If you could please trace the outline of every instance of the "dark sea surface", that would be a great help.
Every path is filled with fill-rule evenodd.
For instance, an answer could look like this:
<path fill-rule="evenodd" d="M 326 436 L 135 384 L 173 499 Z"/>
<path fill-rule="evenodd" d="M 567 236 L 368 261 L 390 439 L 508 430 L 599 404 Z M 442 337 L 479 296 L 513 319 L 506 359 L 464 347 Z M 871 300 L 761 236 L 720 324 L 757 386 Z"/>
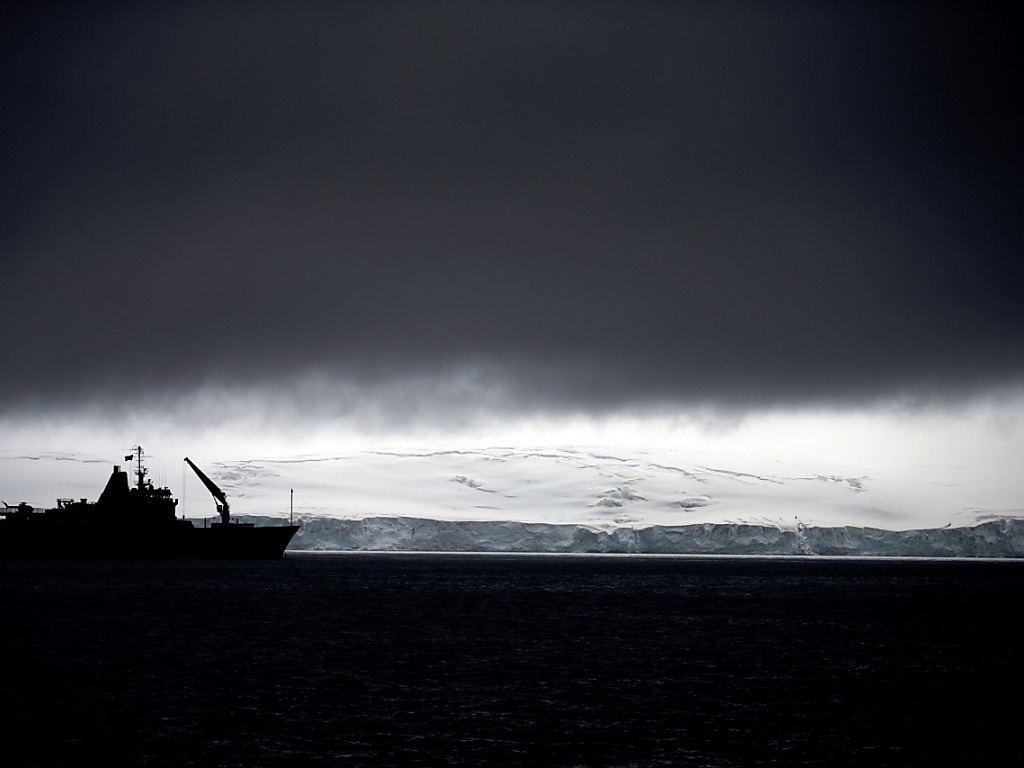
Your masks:
<path fill-rule="evenodd" d="M 3 766 L 138 765 L 195 766 L 482 766 L 1014 765 L 1024 754 L 1019 704 L 1024 643 L 1017 627 L 1024 600 L 1024 562 L 920 561 L 601 556 L 350 554 L 293 553 L 274 562 L 0 561 L 0 693 Z"/>

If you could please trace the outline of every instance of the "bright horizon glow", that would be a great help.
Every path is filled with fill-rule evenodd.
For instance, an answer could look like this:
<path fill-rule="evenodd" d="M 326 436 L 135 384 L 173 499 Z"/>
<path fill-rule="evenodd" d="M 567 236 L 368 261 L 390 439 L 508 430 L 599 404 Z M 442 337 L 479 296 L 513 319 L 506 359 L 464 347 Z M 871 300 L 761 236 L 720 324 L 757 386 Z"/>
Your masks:
<path fill-rule="evenodd" d="M 145 447 L 151 472 L 176 484 L 185 454 L 202 465 L 233 461 L 355 454 L 364 451 L 420 451 L 494 448 L 592 447 L 708 453 L 766 465 L 776 462 L 796 462 L 834 472 L 847 467 L 863 472 L 911 473 L 980 488 L 1002 488 L 1006 494 L 1024 499 L 1024 483 L 1017 468 L 1024 444 L 1024 396 L 981 397 L 955 408 L 902 408 L 896 406 L 848 409 L 779 409 L 738 415 L 682 411 L 608 415 L 481 417 L 453 426 L 418 424 L 370 428 L 347 416 L 304 421 L 284 427 L 258 414 L 273 413 L 273 401 L 251 402 L 248 416 L 215 422 L 181 423 L 172 417 L 149 419 L 136 412 L 111 421 L 90 416 L 7 419 L 2 425 L 0 487 L 8 501 L 19 495 L 19 472 L 10 460 L 37 454 L 70 454 L 97 462 L 115 463 L 136 443 Z M 60 486 L 61 478 L 47 478 L 53 490 Z"/>

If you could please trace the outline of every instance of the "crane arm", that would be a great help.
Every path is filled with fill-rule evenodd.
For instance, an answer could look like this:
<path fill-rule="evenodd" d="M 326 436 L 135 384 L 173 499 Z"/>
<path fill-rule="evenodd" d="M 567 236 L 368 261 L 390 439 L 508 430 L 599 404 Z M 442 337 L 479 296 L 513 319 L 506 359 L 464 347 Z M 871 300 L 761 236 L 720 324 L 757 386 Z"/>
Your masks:
<path fill-rule="evenodd" d="M 199 478 L 211 493 L 217 502 L 217 508 L 224 524 L 228 524 L 230 514 L 228 501 L 223 491 L 211 480 L 187 457 L 183 460 L 192 468 Z"/>

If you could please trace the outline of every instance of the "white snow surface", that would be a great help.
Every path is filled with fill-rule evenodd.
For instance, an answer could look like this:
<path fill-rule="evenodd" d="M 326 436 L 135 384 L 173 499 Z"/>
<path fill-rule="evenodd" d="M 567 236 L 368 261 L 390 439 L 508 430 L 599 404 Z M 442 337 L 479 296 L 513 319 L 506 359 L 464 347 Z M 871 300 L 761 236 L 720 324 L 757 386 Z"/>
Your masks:
<path fill-rule="evenodd" d="M 618 527 L 671 526 L 697 523 L 770 525 L 787 529 L 852 525 L 895 530 L 972 525 L 989 519 L 1022 516 L 1014 486 L 977 488 L 959 483 L 956 468 L 918 467 L 903 473 L 879 473 L 867 467 L 800 465 L 732 455 L 574 447 L 570 448 L 489 448 L 470 450 L 375 452 L 221 462 L 206 467 L 208 473 L 226 491 L 237 513 L 278 516 L 289 511 L 289 489 L 295 489 L 295 511 L 303 516 L 348 519 L 385 516 L 454 521 L 503 521 L 584 525 L 607 531 Z M 212 503 L 194 477 L 190 477 L 186 511 L 189 516 L 211 515 Z"/>
<path fill-rule="evenodd" d="M 678 450 L 649 450 L 584 447 L 489 447 L 459 450 L 375 451 L 214 461 L 192 457 L 228 495 L 235 517 L 278 522 L 290 514 L 290 490 L 294 489 L 294 515 L 304 524 L 292 544 L 292 549 L 344 549 L 581 552 L 695 552 L 710 553 L 1024 556 L 1024 513 L 1013 477 L 1004 485 L 977 486 L 961 481 L 957 467 L 917 466 L 883 472 L 860 466 L 786 462 L 737 455 Z M 97 498 L 110 469 L 96 458 L 51 454 L 19 457 L 8 453 L 2 458 L 6 476 L 15 467 L 34 480 L 47 479 L 47 491 L 54 495 Z M 179 512 L 192 519 L 216 517 L 213 499 L 190 470 L 177 478 L 154 472 L 152 479 L 169 484 L 179 499 Z M 27 498 L 38 506 L 53 506 L 53 500 L 5 490 L 11 503 Z M 77 481 L 74 490 L 59 485 L 72 468 Z"/>

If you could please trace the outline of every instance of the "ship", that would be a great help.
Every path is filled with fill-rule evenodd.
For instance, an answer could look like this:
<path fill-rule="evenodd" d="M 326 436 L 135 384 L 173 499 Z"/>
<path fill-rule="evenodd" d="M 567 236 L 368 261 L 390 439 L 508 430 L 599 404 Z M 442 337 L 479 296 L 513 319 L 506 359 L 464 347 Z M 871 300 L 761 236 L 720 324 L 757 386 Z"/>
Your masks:
<path fill-rule="evenodd" d="M 24 502 L 13 506 L 5 504 L 0 517 L 0 557 L 67 558 L 147 558 L 280 559 L 299 526 L 295 525 L 261 526 L 231 520 L 229 502 L 222 489 L 186 457 L 186 461 L 213 496 L 220 519 L 198 525 L 176 514 L 177 501 L 167 487 L 154 487 L 143 464 L 144 450 L 136 445 L 124 460 L 134 462 L 136 481 L 130 485 L 127 471 L 115 464 L 105 487 L 96 501 L 60 498 L 54 508 L 39 510 Z"/>

